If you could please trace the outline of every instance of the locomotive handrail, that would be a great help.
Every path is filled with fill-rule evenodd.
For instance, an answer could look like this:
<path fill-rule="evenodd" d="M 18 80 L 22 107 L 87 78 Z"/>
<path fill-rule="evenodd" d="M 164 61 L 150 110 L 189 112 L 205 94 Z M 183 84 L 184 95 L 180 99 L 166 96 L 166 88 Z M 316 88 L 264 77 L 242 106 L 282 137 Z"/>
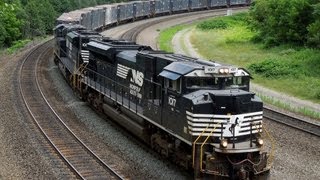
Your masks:
<path fill-rule="evenodd" d="M 268 165 L 270 166 L 272 163 L 274 159 L 275 145 L 276 144 L 274 139 L 262 123 L 259 123 L 258 125 L 262 127 L 263 131 L 267 132 L 266 133 L 266 134 L 265 138 L 266 136 L 269 140 L 270 138 L 271 144 L 271 150 L 270 155 L 268 159 Z M 258 130 L 258 134 L 262 136 L 262 130 L 260 131 Z M 257 123 L 252 123 L 252 124 L 258 129 L 257 124 Z"/>
<path fill-rule="evenodd" d="M 203 172 L 203 167 L 202 169 L 203 163 L 202 164 L 203 151 L 203 147 L 205 143 L 206 143 L 213 133 L 218 126 L 215 126 L 215 125 L 219 125 L 221 123 L 216 123 L 218 124 L 214 124 L 214 126 L 214 127 L 203 143 L 201 144 L 200 153 L 200 161 L 199 159 L 200 163 L 200 171 Z"/>
<path fill-rule="evenodd" d="M 271 142 L 271 150 L 270 155 L 268 159 L 268 164 L 270 167 L 273 162 L 274 158 L 275 147 L 276 143 L 274 139 L 269 132 L 263 125 L 262 127 L 264 131 L 265 131 Z"/>
<path fill-rule="evenodd" d="M 194 169 L 195 155 L 195 145 L 196 143 L 204 133 L 208 128 L 209 128 L 210 124 L 209 122 L 208 125 L 201 133 L 193 143 L 193 167 Z"/>

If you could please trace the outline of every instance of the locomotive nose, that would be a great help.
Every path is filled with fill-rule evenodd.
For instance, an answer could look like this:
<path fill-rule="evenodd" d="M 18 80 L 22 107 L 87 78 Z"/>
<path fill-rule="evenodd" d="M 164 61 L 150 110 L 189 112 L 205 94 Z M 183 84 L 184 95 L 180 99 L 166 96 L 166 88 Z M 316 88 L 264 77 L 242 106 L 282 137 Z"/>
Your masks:
<path fill-rule="evenodd" d="M 258 111 L 262 111 L 263 104 L 262 103 L 261 99 L 254 94 L 254 93 L 241 90 L 223 90 L 225 91 L 221 91 L 218 93 L 214 92 L 210 92 L 209 94 L 212 100 L 214 110 L 220 114 L 240 114 Z"/>

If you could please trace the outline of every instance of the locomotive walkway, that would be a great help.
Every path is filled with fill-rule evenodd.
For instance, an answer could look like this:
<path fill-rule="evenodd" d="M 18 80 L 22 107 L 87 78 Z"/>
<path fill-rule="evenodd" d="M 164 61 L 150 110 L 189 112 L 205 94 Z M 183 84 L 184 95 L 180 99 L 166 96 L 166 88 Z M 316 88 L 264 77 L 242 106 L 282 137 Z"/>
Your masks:
<path fill-rule="evenodd" d="M 299 108 L 304 108 L 309 109 L 315 112 L 320 112 L 320 104 L 315 103 L 297 98 L 292 96 L 266 88 L 257 84 L 251 83 L 251 87 L 252 91 L 267 97 L 271 98 L 276 101 L 280 101 L 280 102 L 285 104 L 290 105 L 290 107 L 298 109 Z M 195 57 L 202 58 L 200 54 L 198 54 L 196 49 L 194 49 L 192 45 L 189 40 L 190 40 L 191 29 L 184 29 L 176 34 L 173 39 L 172 42 L 175 54 L 176 53 L 189 55 Z M 309 121 L 315 122 L 316 124 L 320 124 L 320 122 L 310 119 L 306 118 L 308 122 Z"/>

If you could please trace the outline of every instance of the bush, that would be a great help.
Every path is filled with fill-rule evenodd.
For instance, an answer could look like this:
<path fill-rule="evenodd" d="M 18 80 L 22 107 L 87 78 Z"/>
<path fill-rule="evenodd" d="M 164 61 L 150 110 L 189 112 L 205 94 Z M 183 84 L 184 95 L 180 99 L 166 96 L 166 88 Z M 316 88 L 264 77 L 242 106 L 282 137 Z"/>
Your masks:
<path fill-rule="evenodd" d="M 308 31 L 307 27 L 314 22 L 314 18 L 312 14 L 313 10 L 311 3 L 314 3 L 310 0 L 257 0 L 254 4 L 250 11 L 250 21 L 253 28 L 259 32 L 260 39 L 264 42 L 267 47 L 275 46 L 286 43 L 299 45 L 303 45 L 307 42 Z"/>
<path fill-rule="evenodd" d="M 13 42 L 13 46 L 11 46 L 11 47 L 7 49 L 10 54 L 14 53 L 15 51 L 23 47 L 32 40 L 27 39 L 25 40 L 21 40 Z"/>
<path fill-rule="evenodd" d="M 202 30 L 207 30 L 220 29 L 224 29 L 228 28 L 228 23 L 227 23 L 223 20 L 217 19 L 215 20 L 205 21 L 197 25 L 197 29 L 198 28 Z"/>
<path fill-rule="evenodd" d="M 307 46 L 318 48 L 320 49 L 320 16 L 320 3 L 317 4 L 313 6 L 314 10 L 313 14 L 314 18 L 316 21 L 313 23 L 309 25 L 308 30 L 309 31 L 307 44 L 309 45 Z"/>
<path fill-rule="evenodd" d="M 253 72 L 261 75 L 268 78 L 278 78 L 286 76 L 297 76 L 299 72 L 299 68 L 298 64 L 290 63 L 286 61 L 279 60 L 273 59 L 268 59 L 266 60 L 258 63 L 254 63 L 249 66 L 249 70 L 250 70 Z"/>

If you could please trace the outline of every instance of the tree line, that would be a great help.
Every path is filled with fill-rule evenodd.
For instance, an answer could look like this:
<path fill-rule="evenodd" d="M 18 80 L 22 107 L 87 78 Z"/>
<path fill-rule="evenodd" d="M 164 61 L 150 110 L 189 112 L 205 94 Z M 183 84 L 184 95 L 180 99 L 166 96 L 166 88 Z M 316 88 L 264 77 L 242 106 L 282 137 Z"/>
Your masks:
<path fill-rule="evenodd" d="M 254 29 L 259 33 L 255 38 L 256 41 L 262 41 L 267 46 L 276 46 L 282 44 L 292 44 L 300 46 L 307 46 L 315 48 L 320 48 L 320 4 L 319 0 L 258 0 L 254 1 L 250 11 L 250 23 Z"/>
<path fill-rule="evenodd" d="M 9 47 L 15 43 L 13 42 L 23 39 L 28 39 L 32 38 L 36 36 L 41 36 L 52 32 L 52 29 L 54 26 L 55 19 L 64 12 L 68 12 L 76 9 L 110 3 L 118 2 L 121 0 L 0 0 L 0 47 Z"/>

